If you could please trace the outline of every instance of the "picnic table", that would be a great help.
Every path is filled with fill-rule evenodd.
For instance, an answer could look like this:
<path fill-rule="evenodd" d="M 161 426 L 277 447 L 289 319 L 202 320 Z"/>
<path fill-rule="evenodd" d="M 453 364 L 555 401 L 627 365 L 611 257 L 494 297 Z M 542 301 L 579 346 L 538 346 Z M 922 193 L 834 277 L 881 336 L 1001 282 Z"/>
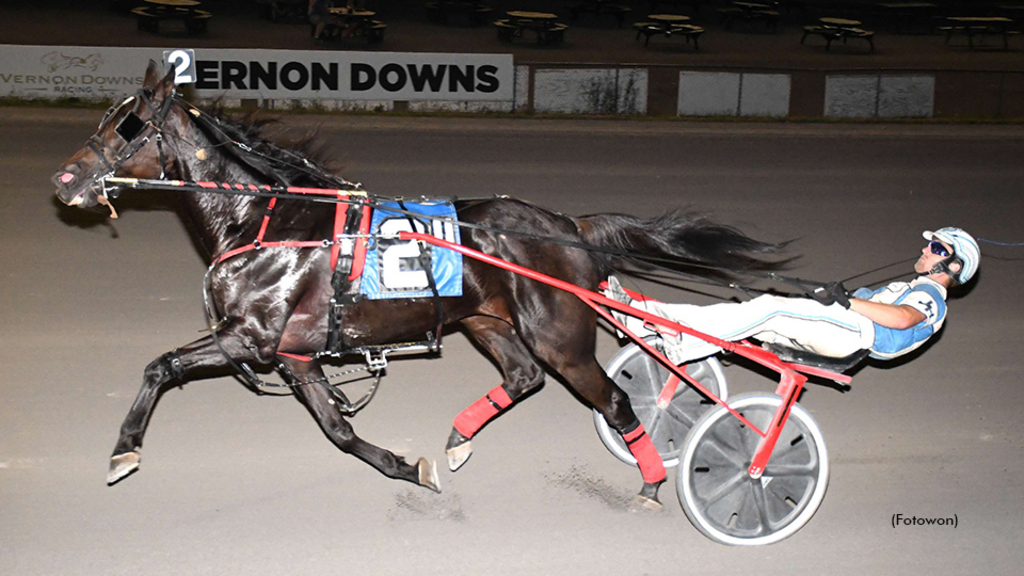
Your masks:
<path fill-rule="evenodd" d="M 522 37 L 526 30 L 536 35 L 537 43 L 541 45 L 551 45 L 560 44 L 564 38 L 564 31 L 569 27 L 565 24 L 557 21 L 558 15 L 549 13 L 516 10 L 505 13 L 509 18 L 497 20 L 493 23 L 497 29 L 499 39 L 511 42 L 515 38 Z"/>
<path fill-rule="evenodd" d="M 974 37 L 994 35 L 1001 36 L 1003 40 L 1003 48 L 1008 50 L 1008 39 L 1010 35 L 1014 35 L 1020 33 L 1011 29 L 1012 19 L 1004 17 L 978 16 L 974 17 L 948 17 L 947 21 L 951 24 L 938 28 L 946 33 L 946 45 L 954 34 L 962 34 L 967 37 L 968 44 L 971 49 L 975 48 Z"/>
<path fill-rule="evenodd" d="M 177 20 L 182 22 L 188 34 L 198 34 L 207 31 L 207 21 L 213 17 L 209 11 L 198 9 L 201 4 L 198 0 L 143 0 L 145 5 L 134 8 L 131 12 L 136 16 L 138 30 L 159 34 L 159 23 L 164 20 Z"/>
<path fill-rule="evenodd" d="M 646 35 L 645 46 L 648 46 L 651 36 L 662 35 L 669 37 L 674 35 L 686 38 L 688 44 L 693 39 L 695 50 L 699 51 L 698 37 L 705 31 L 702 27 L 689 24 L 690 17 L 676 14 L 651 14 L 646 17 L 647 21 L 637 22 L 633 26 L 637 31 L 636 39 L 640 38 L 641 34 Z"/>
<path fill-rule="evenodd" d="M 353 37 L 364 37 L 369 44 L 376 44 L 383 41 L 386 24 L 373 18 L 377 15 L 372 11 L 360 9 L 350 6 L 330 7 L 329 12 L 334 20 L 328 23 L 320 38 L 338 40 Z"/>
<path fill-rule="evenodd" d="M 437 0 L 427 2 L 425 6 L 429 20 L 441 24 L 450 24 L 455 16 L 460 18 L 469 24 L 475 26 L 483 25 L 487 22 L 494 9 L 489 6 L 482 4 L 480 0 Z"/>
<path fill-rule="evenodd" d="M 829 51 L 832 41 L 841 40 L 845 44 L 849 38 L 863 39 L 868 42 L 872 51 L 874 51 L 873 37 L 875 33 L 861 28 L 862 22 L 858 20 L 832 17 L 821 17 L 817 26 L 805 26 L 803 35 L 801 39 L 801 44 L 805 43 L 806 38 L 811 35 L 821 36 L 826 42 L 826 51 Z"/>

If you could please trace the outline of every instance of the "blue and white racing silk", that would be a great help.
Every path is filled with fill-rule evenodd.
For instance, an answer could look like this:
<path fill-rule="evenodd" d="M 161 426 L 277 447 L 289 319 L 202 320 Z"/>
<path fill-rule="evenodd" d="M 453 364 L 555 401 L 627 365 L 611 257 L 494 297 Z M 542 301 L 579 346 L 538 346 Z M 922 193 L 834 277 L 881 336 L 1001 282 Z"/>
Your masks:
<path fill-rule="evenodd" d="M 373 239 L 368 249 L 359 291 L 370 299 L 424 298 L 432 296 L 427 275 L 420 263 L 420 243 L 413 241 L 404 241 L 397 238 L 398 232 L 411 230 L 410 215 L 415 224 L 417 232 L 428 233 L 438 238 L 454 243 L 460 243 L 459 228 L 450 221 L 456 221 L 456 212 L 451 202 L 405 203 L 405 210 L 413 214 L 388 210 L 388 208 L 400 209 L 397 202 L 382 202 L 373 212 L 370 233 L 393 237 Z M 462 276 L 463 270 L 462 255 L 452 250 L 427 244 L 431 262 L 431 268 L 439 297 L 462 296 Z"/>
<path fill-rule="evenodd" d="M 922 276 L 911 282 L 895 282 L 874 291 L 867 288 L 860 288 L 853 292 L 852 296 L 869 301 L 897 305 L 908 305 L 922 313 L 926 318 L 913 327 L 906 329 L 898 329 L 890 328 L 874 323 L 875 336 L 870 356 L 881 359 L 892 359 L 915 350 L 942 327 L 946 314 L 946 288 L 940 284 Z"/>

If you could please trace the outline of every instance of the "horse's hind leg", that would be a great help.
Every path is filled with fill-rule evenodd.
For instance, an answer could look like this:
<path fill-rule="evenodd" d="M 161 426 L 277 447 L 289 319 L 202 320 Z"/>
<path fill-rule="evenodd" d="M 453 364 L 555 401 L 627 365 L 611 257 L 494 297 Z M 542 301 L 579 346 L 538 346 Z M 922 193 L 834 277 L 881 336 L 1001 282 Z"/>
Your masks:
<path fill-rule="evenodd" d="M 502 383 L 457 416 L 446 448 L 450 468 L 453 472 L 463 465 L 472 453 L 470 440 L 483 425 L 507 408 L 522 395 L 542 384 L 544 380 L 544 372 L 518 336 L 512 326 L 503 320 L 486 316 L 475 316 L 462 321 L 475 341 L 487 350 L 500 366 L 504 379 Z"/>
<path fill-rule="evenodd" d="M 637 461 L 644 481 L 638 500 L 645 508 L 661 509 L 661 505 L 657 498 L 658 489 L 667 477 L 662 459 L 632 409 L 628 396 L 608 376 L 594 357 L 595 339 L 594 321 L 587 318 L 587 312 L 575 315 L 569 307 L 561 317 L 550 317 L 538 330 L 526 325 L 522 330 L 523 340 L 538 357 L 558 372 L 579 395 L 603 415 L 608 424 L 620 433 Z"/>
<path fill-rule="evenodd" d="M 293 387 L 297 398 L 304 404 L 330 440 L 341 450 L 353 455 L 369 464 L 387 477 L 410 481 L 440 493 L 440 487 L 435 464 L 421 457 L 415 466 L 408 464 L 403 458 L 363 440 L 356 435 L 351 425 L 342 415 L 339 409 L 337 398 L 328 386 L 321 383 L 311 383 Z M 317 362 L 305 362 L 286 358 L 285 363 L 295 376 L 301 380 L 314 381 L 324 379 L 324 373 Z"/>
<path fill-rule="evenodd" d="M 631 408 L 628 397 L 607 375 L 593 356 L 578 362 L 565 362 L 552 365 L 578 393 L 603 415 L 606 421 L 622 435 L 627 446 L 637 461 L 644 483 L 638 498 L 643 506 L 659 510 L 661 506 L 657 498 L 658 489 L 666 478 L 666 471 L 662 460 L 655 447 Z"/>

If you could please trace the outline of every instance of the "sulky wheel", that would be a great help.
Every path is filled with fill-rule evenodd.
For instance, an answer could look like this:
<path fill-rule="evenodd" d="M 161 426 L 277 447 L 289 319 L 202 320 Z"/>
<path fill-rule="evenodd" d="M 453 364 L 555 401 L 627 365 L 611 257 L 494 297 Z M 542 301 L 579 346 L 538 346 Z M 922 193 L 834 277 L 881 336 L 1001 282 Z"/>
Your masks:
<path fill-rule="evenodd" d="M 606 371 L 610 378 L 628 395 L 634 412 L 653 442 L 667 467 L 675 466 L 685 438 L 690 429 L 700 416 L 714 404 L 684 382 L 679 383 L 676 393 L 666 410 L 655 405 L 662 388 L 672 374 L 663 366 L 636 344 L 630 344 L 622 349 L 608 364 Z M 686 372 L 713 393 L 724 400 L 728 394 L 726 381 L 721 365 L 714 357 L 686 365 Z M 636 460 L 628 449 L 619 433 L 608 425 L 602 414 L 594 410 L 594 421 L 600 438 L 607 448 L 620 460 L 631 465 L 636 465 Z M 657 338 L 647 340 L 653 343 Z"/>
<path fill-rule="evenodd" d="M 794 405 L 762 477 L 758 479 L 751 478 L 747 470 L 761 437 L 720 406 L 708 411 L 695 425 L 686 439 L 677 478 L 677 492 L 684 511 L 694 526 L 711 539 L 728 545 L 759 545 L 777 542 L 793 534 L 807 523 L 817 510 L 826 492 L 829 475 L 828 456 L 820 429 L 807 412 L 798 405 Z M 767 430 L 777 408 L 782 402 L 780 397 L 763 392 L 736 396 L 729 405 L 761 430 Z"/>

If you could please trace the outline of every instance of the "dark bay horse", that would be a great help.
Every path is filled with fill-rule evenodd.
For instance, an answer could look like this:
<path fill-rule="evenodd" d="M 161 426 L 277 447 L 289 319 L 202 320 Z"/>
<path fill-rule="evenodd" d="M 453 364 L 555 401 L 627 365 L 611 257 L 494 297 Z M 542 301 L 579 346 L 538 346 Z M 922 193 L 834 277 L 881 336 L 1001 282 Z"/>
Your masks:
<path fill-rule="evenodd" d="M 457 417 L 447 447 L 452 471 L 470 456 L 470 439 L 482 425 L 543 382 L 547 365 L 635 447 L 644 481 L 641 498 L 653 505 L 666 472 L 632 410 L 628 397 L 607 377 L 595 357 L 596 313 L 573 295 L 470 258 L 464 261 L 463 296 L 441 298 L 440 321 L 461 326 L 498 363 L 505 381 Z M 124 421 L 111 458 L 108 482 L 114 484 L 138 469 L 145 430 L 157 400 L 165 385 L 231 373 L 236 362 L 267 367 L 281 361 L 289 377 L 314 381 L 325 377 L 319 362 L 302 357 L 326 350 L 329 302 L 333 294 L 328 249 L 281 249 L 250 251 L 223 262 L 210 273 L 211 302 L 221 320 L 215 341 L 210 335 L 157 357 L 145 368 L 142 387 Z M 59 199 L 69 205 L 98 210 L 114 195 L 102 185 L 105 176 L 337 188 L 339 179 L 308 158 L 307 150 L 289 150 L 262 138 L 257 127 L 206 115 L 175 95 L 172 78 L 151 61 L 141 91 L 110 110 L 86 146 L 74 154 L 54 176 Z M 462 229 L 462 244 L 591 290 L 612 271 L 611 260 L 574 247 L 493 231 L 504 230 L 745 270 L 769 268 L 777 245 L 758 242 L 732 229 L 695 216 L 673 213 L 647 220 L 620 214 L 601 214 L 572 218 L 512 199 L 456 202 L 460 221 L 483 225 L 491 229 Z M 358 437 L 340 410 L 328 385 L 300 384 L 292 389 L 336 447 L 363 460 L 388 477 L 406 480 L 439 491 L 436 467 L 423 457 L 415 465 Z M 183 193 L 183 211 L 198 242 L 213 257 L 252 242 L 261 226 L 267 199 L 199 193 Z M 433 298 L 406 300 L 363 300 L 344 308 L 340 334 L 345 347 L 408 341 L 436 328 L 439 319 Z M 307 241 L 331 238 L 335 207 L 285 198 L 274 209 L 265 239 Z"/>

